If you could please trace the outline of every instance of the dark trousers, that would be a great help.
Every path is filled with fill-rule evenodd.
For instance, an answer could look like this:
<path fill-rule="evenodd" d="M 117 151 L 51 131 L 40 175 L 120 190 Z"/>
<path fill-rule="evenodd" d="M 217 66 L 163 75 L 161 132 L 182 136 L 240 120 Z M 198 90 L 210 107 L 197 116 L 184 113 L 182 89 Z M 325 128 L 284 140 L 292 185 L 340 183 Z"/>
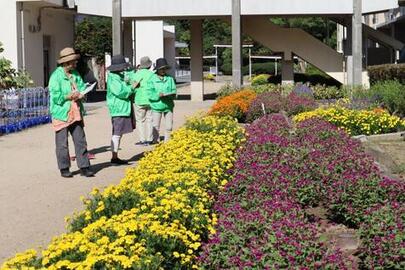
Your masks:
<path fill-rule="evenodd" d="M 90 166 L 90 163 L 88 157 L 87 144 L 85 135 L 83 127 L 83 121 L 79 122 L 76 122 L 65 128 L 55 133 L 56 154 L 58 166 L 60 170 L 70 168 L 71 165 L 68 144 L 68 132 L 71 134 L 74 144 L 76 156 L 77 164 L 79 168 L 86 168 Z"/>

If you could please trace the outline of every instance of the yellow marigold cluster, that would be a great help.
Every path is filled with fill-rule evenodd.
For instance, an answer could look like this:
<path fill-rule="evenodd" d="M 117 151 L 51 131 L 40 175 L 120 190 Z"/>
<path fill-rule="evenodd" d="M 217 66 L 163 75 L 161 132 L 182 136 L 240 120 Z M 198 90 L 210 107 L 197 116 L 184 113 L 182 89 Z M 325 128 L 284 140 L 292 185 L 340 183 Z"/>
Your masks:
<path fill-rule="evenodd" d="M 299 114 L 294 117 L 294 121 L 299 122 L 314 117 L 319 117 L 341 128 L 351 135 L 370 135 L 394 132 L 405 129 L 405 120 L 393 115 L 391 115 L 385 110 L 379 108 L 371 110 L 358 110 L 348 109 L 342 106 L 336 105 L 338 106 L 326 107 L 322 107 L 312 111 Z"/>
<path fill-rule="evenodd" d="M 234 120 L 209 116 L 204 118 L 197 118 L 189 120 L 185 127 L 175 132 L 171 141 L 158 146 L 139 161 L 137 167 L 128 170 L 125 177 L 120 184 L 106 188 L 102 193 L 95 188 L 89 198 L 85 200 L 86 210 L 77 214 L 70 220 L 71 232 L 54 238 L 49 246 L 38 255 L 32 250 L 18 255 L 4 263 L 1 269 L 134 269 L 183 269 L 198 268 L 195 259 L 201 245 L 201 241 L 207 238 L 209 233 L 213 233 L 217 218 L 211 211 L 212 193 L 221 188 L 226 182 L 228 170 L 234 165 L 236 150 L 244 139 L 244 131 Z"/>

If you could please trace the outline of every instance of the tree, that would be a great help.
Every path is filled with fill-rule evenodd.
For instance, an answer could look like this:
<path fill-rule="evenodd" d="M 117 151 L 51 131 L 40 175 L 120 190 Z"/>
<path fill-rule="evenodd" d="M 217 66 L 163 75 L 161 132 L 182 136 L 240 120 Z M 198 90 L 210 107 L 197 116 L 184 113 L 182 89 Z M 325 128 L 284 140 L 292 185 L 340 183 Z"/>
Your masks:
<path fill-rule="evenodd" d="M 21 88 L 31 86 L 33 85 L 33 82 L 29 74 L 25 71 L 18 71 L 13 68 L 12 65 L 11 61 L 2 57 L 0 59 L 0 89 L 6 89 L 14 87 L 15 88 Z M 4 52 L 4 47 L 3 49 L 2 44 L 0 41 L 0 53 Z"/>
<path fill-rule="evenodd" d="M 104 57 L 106 52 L 112 52 L 112 23 L 111 18 L 97 17 L 85 17 L 81 22 L 77 23 L 75 31 L 75 48 L 82 56 L 96 57 L 99 64 L 104 63 Z"/>
<path fill-rule="evenodd" d="M 336 23 L 330 20 L 319 17 L 308 17 L 304 18 L 293 18 L 289 19 L 285 18 L 277 18 L 271 19 L 272 22 L 278 25 L 285 27 L 295 28 L 299 28 L 307 32 L 328 45 L 333 48 L 336 48 L 337 40 L 336 34 L 337 32 L 337 28 Z"/>

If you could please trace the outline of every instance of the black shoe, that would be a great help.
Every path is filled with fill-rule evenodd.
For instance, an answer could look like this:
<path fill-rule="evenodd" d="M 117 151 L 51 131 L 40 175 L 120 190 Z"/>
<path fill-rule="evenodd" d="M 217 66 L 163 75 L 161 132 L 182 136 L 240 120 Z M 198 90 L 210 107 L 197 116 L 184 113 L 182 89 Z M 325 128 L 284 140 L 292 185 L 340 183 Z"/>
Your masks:
<path fill-rule="evenodd" d="M 138 141 L 140 142 L 135 143 L 135 145 L 143 145 L 147 142 L 142 141 Z"/>
<path fill-rule="evenodd" d="M 159 143 L 158 141 L 151 141 L 147 143 L 149 144 L 147 145 L 155 145 Z"/>
<path fill-rule="evenodd" d="M 82 176 L 88 177 L 92 177 L 96 174 L 92 171 L 87 167 L 88 168 L 81 168 L 80 171 L 81 171 L 80 174 Z"/>
<path fill-rule="evenodd" d="M 120 158 L 115 158 L 117 159 L 111 159 L 111 163 L 115 165 L 127 165 L 128 163 L 128 161 L 119 159 Z"/>
<path fill-rule="evenodd" d="M 60 172 L 62 177 L 67 178 L 72 178 L 73 176 L 74 175 L 70 172 L 69 168 L 65 169 L 61 169 Z"/>
<path fill-rule="evenodd" d="M 157 144 L 152 142 L 154 141 L 146 141 L 142 144 L 145 146 L 150 146 L 155 144 Z"/>

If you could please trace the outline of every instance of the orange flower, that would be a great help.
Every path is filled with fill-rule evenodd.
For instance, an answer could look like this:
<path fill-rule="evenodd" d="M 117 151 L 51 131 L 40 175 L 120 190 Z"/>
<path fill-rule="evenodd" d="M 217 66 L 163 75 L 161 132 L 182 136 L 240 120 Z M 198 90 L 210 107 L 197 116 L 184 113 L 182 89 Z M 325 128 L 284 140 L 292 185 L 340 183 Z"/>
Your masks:
<path fill-rule="evenodd" d="M 223 116 L 228 115 L 240 119 L 244 117 L 247 112 L 252 101 L 256 98 L 256 93 L 252 90 L 248 89 L 246 90 L 239 91 L 223 98 L 217 101 L 210 110 L 209 114 Z"/>
<path fill-rule="evenodd" d="M 382 108 L 375 108 L 374 107 L 373 112 L 378 114 L 380 113 L 384 113 L 387 111 Z"/>

